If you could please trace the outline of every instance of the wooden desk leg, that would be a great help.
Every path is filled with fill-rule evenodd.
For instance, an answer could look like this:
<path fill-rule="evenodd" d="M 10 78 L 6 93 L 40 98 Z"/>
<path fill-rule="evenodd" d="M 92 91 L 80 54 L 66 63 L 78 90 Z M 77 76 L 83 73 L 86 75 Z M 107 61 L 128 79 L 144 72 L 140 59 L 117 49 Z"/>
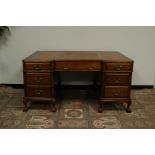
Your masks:
<path fill-rule="evenodd" d="M 24 96 L 23 100 L 24 108 L 23 107 L 23 112 L 27 112 L 28 110 L 28 102 L 29 102 Z"/>
<path fill-rule="evenodd" d="M 58 86 L 60 86 L 62 82 L 61 81 L 61 73 L 59 71 L 57 74 L 58 78 L 57 76 L 58 80 Z"/>
<path fill-rule="evenodd" d="M 57 108 L 56 110 L 56 100 L 53 98 L 51 101 L 51 110 L 52 112 L 56 112 Z"/>
<path fill-rule="evenodd" d="M 99 102 L 98 112 L 101 113 L 102 113 L 103 109 L 103 103 L 101 102 Z"/>
<path fill-rule="evenodd" d="M 127 113 L 131 113 L 132 112 L 130 107 L 131 105 L 131 100 L 127 102 L 127 106 L 126 111 Z"/>
<path fill-rule="evenodd" d="M 98 73 L 94 72 L 93 83 L 95 89 L 97 90 L 97 74 Z"/>

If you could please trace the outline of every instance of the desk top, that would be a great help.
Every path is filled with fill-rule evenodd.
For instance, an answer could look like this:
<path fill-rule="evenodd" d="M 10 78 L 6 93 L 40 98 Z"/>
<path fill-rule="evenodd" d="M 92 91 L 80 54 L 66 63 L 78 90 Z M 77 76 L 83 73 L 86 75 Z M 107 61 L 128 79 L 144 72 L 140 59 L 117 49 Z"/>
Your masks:
<path fill-rule="evenodd" d="M 109 51 L 37 51 L 28 57 L 23 60 L 24 61 L 53 61 L 51 60 L 56 61 L 85 61 L 89 60 L 96 61 L 129 61 L 129 62 L 133 61 L 133 60 L 127 57 L 119 52 Z"/>

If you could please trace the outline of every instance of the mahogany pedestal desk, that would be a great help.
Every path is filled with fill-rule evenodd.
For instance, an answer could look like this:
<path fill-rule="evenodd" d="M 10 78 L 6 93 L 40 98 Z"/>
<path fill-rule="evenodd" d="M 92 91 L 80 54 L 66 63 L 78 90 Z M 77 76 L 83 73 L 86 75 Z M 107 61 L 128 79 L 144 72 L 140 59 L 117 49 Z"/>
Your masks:
<path fill-rule="evenodd" d="M 80 71 L 85 72 L 100 72 L 101 86 L 100 94 L 98 111 L 102 113 L 104 102 L 123 102 L 127 103 L 126 111 L 131 112 L 130 106 L 131 104 L 130 94 L 131 88 L 131 83 L 133 67 L 133 61 L 129 58 L 118 52 L 106 51 L 108 52 L 102 51 L 45 51 L 38 51 L 23 60 L 24 89 L 24 95 L 23 102 L 25 106 L 24 107 L 23 111 L 28 111 L 28 102 L 35 100 L 43 101 L 46 100 L 51 102 L 51 108 L 52 112 L 56 112 L 56 105 L 55 107 L 56 102 L 54 90 L 54 77 L 55 73 L 60 72 L 76 72 Z"/>

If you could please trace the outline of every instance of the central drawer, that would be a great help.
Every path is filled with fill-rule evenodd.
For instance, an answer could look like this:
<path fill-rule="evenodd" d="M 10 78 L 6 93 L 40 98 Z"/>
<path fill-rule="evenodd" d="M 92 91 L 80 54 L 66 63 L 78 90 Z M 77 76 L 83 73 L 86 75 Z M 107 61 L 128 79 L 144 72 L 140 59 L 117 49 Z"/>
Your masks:
<path fill-rule="evenodd" d="M 59 61 L 55 62 L 55 65 L 56 71 L 100 71 L 101 69 L 101 62 L 97 61 Z"/>
<path fill-rule="evenodd" d="M 25 80 L 26 84 L 31 85 L 50 85 L 51 83 L 51 78 L 52 78 L 50 74 L 51 73 L 25 73 Z"/>
<path fill-rule="evenodd" d="M 26 86 L 25 91 L 26 89 L 26 96 L 31 97 L 51 97 L 52 93 L 52 88 L 48 86 Z"/>

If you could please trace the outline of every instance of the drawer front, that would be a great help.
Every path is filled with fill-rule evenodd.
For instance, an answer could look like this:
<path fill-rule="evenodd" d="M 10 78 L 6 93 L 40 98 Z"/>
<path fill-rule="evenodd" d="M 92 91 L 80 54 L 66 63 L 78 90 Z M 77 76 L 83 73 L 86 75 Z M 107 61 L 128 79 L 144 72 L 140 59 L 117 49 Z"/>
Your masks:
<path fill-rule="evenodd" d="M 116 72 L 123 71 L 132 71 L 132 63 L 127 62 L 117 63 L 119 62 L 114 63 L 116 62 L 111 63 L 113 62 L 108 62 L 104 64 L 104 70 L 107 71 L 118 71 Z"/>
<path fill-rule="evenodd" d="M 130 84 L 130 80 L 131 78 L 130 74 L 116 74 L 110 73 L 106 73 L 103 75 L 104 79 L 104 85 L 107 86 L 128 86 Z"/>
<path fill-rule="evenodd" d="M 29 97 L 51 97 L 52 95 L 52 88 L 47 86 L 48 87 L 43 86 L 45 87 L 33 86 L 27 86 L 25 90 L 26 90 L 26 96 Z"/>
<path fill-rule="evenodd" d="M 66 61 L 68 62 L 64 61 L 58 61 L 60 62 L 56 62 L 55 67 L 56 67 L 56 71 L 71 71 L 69 70 L 74 71 L 100 71 L 101 69 L 101 62 L 87 61 L 89 62 L 83 61 Z"/>
<path fill-rule="evenodd" d="M 128 98 L 130 94 L 130 92 L 129 87 L 105 87 L 104 92 L 104 97 L 107 98 Z"/>
<path fill-rule="evenodd" d="M 24 70 L 27 71 L 33 71 L 37 72 L 46 71 L 50 71 L 50 63 L 44 62 L 46 63 L 25 63 L 24 66 Z"/>
<path fill-rule="evenodd" d="M 25 83 L 31 85 L 50 85 L 51 81 L 51 78 L 50 73 L 26 73 L 24 74 L 25 78 Z"/>

